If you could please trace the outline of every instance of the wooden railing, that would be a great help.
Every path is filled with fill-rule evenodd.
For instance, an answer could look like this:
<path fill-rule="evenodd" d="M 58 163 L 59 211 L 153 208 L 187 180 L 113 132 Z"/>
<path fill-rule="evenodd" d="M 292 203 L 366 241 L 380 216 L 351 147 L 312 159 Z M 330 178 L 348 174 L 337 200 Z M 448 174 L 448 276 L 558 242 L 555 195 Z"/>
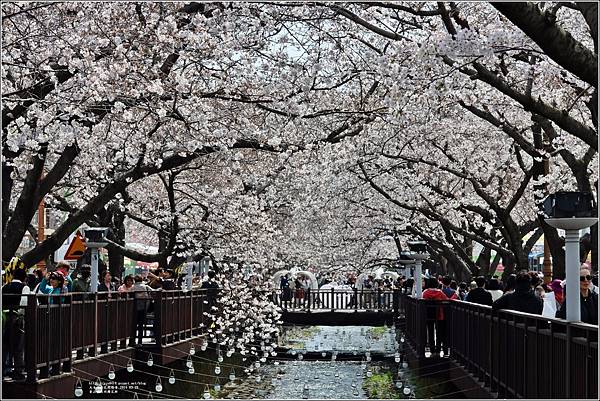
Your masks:
<path fill-rule="evenodd" d="M 202 334 L 208 318 L 202 313 L 208 309 L 205 301 L 216 298 L 215 289 L 211 295 L 207 295 L 207 290 L 194 290 L 190 291 L 175 290 L 149 292 L 150 299 L 137 299 L 134 292 L 118 293 L 72 293 L 61 295 L 30 294 L 26 296 L 3 294 L 4 301 L 13 298 L 18 305 L 19 300 L 26 298 L 26 306 L 13 308 L 11 314 L 18 314 L 22 320 L 25 333 L 24 353 L 26 380 L 29 382 L 72 371 L 72 362 L 139 345 L 152 344 L 160 346 L 171 344 Z M 141 302 L 151 305 L 146 315 L 146 322 L 140 335 L 136 332 L 138 307 Z"/>
<path fill-rule="evenodd" d="M 430 301 L 409 297 L 405 299 L 406 315 L 406 338 L 420 358 L 435 350 L 435 344 L 428 344 L 428 330 L 435 327 L 436 339 L 440 340 L 441 350 L 449 351 L 449 357 L 458 362 L 501 398 L 598 398 L 598 326 L 581 323 L 570 323 L 560 319 L 552 319 L 541 316 L 506 310 L 492 311 L 491 307 L 459 301 Z M 439 332 L 436 326 L 438 322 L 440 309 L 445 317 Z"/>
<path fill-rule="evenodd" d="M 335 289 L 317 290 L 307 289 L 300 294 L 294 291 L 274 290 L 271 295 L 273 302 L 284 310 L 295 311 L 327 310 L 332 311 L 362 310 L 389 311 L 399 312 L 400 304 L 399 298 L 402 293 L 398 290 L 379 290 L 351 289 L 345 290 Z"/>

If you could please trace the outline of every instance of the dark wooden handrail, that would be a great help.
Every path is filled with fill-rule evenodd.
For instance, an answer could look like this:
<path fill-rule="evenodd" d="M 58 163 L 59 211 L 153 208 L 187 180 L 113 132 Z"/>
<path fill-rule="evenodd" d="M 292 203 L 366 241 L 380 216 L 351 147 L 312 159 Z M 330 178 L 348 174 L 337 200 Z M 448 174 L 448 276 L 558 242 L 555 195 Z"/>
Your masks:
<path fill-rule="evenodd" d="M 27 305 L 11 308 L 24 320 L 25 336 L 25 365 L 26 381 L 32 382 L 55 375 L 71 372 L 73 361 L 83 359 L 118 350 L 129 348 L 140 344 L 136 343 L 136 319 L 138 302 L 145 301 L 135 297 L 135 292 L 111 292 L 85 293 L 79 292 L 56 295 L 44 294 L 3 294 L 3 300 L 14 299 L 13 303 L 19 303 L 23 296 L 27 301 Z M 204 301 L 208 298 L 216 298 L 220 290 L 208 289 L 194 289 L 189 291 L 179 290 L 161 290 L 149 292 L 150 297 L 148 301 L 154 303 L 154 312 L 149 314 L 154 319 L 150 325 L 154 333 L 150 341 L 160 346 L 171 344 L 202 334 L 206 321 Z"/>
<path fill-rule="evenodd" d="M 332 312 L 340 310 L 364 310 L 399 311 L 399 296 L 400 292 L 397 290 L 371 290 L 363 289 L 359 290 L 355 289 L 320 289 L 316 290 L 312 289 L 303 290 L 299 293 L 292 289 L 288 292 L 281 289 L 276 289 L 271 292 L 271 298 L 275 304 L 285 310 L 300 310 L 308 312 L 312 310 L 328 310 Z"/>
<path fill-rule="evenodd" d="M 437 336 L 443 337 L 451 358 L 459 363 L 488 387 L 493 392 L 498 393 L 498 398 L 598 398 L 598 326 L 578 322 L 571 323 L 561 319 L 550 318 L 516 311 L 505 310 L 493 311 L 491 307 L 462 301 L 433 301 L 408 297 L 404 299 L 406 311 L 406 338 L 419 357 L 424 357 L 427 347 L 427 331 L 440 316 L 438 310 L 443 310 L 445 333 L 436 331 Z"/>

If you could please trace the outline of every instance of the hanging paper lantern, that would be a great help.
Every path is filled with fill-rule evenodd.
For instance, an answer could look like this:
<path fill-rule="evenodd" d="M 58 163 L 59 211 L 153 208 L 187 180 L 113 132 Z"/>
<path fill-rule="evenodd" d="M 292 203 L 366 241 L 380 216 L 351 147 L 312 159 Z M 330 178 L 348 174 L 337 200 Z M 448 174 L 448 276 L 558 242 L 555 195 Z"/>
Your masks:
<path fill-rule="evenodd" d="M 208 384 L 207 386 L 206 384 L 205 389 L 203 393 L 203 398 L 205 399 L 209 399 L 211 397 L 209 387 L 208 389 Z"/>
<path fill-rule="evenodd" d="M 80 379 L 78 377 L 75 387 L 74 393 L 76 397 L 81 397 L 83 394 L 82 384 Z"/>
<path fill-rule="evenodd" d="M 114 380 L 116 376 L 115 373 L 114 366 L 111 364 L 109 368 L 108 378 L 111 380 Z"/>

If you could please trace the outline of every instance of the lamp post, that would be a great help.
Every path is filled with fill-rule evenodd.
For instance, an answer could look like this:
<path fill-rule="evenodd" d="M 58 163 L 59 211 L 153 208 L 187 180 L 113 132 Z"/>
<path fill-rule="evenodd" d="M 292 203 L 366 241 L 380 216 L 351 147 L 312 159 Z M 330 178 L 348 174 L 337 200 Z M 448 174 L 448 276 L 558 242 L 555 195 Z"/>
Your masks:
<path fill-rule="evenodd" d="M 412 264 L 413 266 L 414 264 L 414 260 L 409 257 L 410 253 L 405 251 L 402 251 L 398 260 L 399 265 L 403 266 L 402 267 L 400 273 L 406 277 L 410 276 L 410 270 L 408 270 Z"/>
<path fill-rule="evenodd" d="M 408 244 L 410 251 L 411 249 L 410 257 L 414 260 L 415 266 L 414 272 L 415 288 L 415 297 L 420 298 L 422 297 L 422 260 L 429 258 L 429 254 L 428 254 L 426 249 L 427 245 L 424 241 L 409 241 Z"/>
<path fill-rule="evenodd" d="M 580 230 L 591 226 L 597 222 L 597 209 L 592 193 L 574 192 L 558 192 L 549 196 L 544 202 L 544 212 L 546 216 L 546 221 L 550 226 L 565 230 L 565 259 L 566 281 L 566 302 L 567 306 L 566 315 L 566 321 L 580 321 L 581 317 L 580 310 L 580 296 L 579 283 L 580 257 L 579 252 Z"/>
<path fill-rule="evenodd" d="M 86 247 L 90 248 L 91 256 L 91 263 L 90 292 L 96 293 L 98 289 L 98 264 L 99 254 L 98 249 L 107 245 L 109 243 L 105 241 L 108 232 L 108 228 L 89 228 L 84 230 L 84 234 L 86 239 Z"/>

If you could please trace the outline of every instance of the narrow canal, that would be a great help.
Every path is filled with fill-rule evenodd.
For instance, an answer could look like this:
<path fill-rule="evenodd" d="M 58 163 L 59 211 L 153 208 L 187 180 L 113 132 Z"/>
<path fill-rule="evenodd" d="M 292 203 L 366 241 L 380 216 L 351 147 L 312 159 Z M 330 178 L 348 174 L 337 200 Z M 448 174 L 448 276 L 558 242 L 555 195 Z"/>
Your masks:
<path fill-rule="evenodd" d="M 258 360 L 237 354 L 225 355 L 209 349 L 194 356 L 192 367 L 195 371 L 190 372 L 191 356 L 166 366 L 149 366 L 141 361 L 141 368 L 129 373 L 124 369 L 116 372 L 115 381 L 136 382 L 141 383 L 139 389 L 109 394 L 106 390 L 101 394 L 89 394 L 96 398 L 125 397 L 153 398 L 288 399 L 359 399 L 466 398 L 449 380 L 439 375 L 421 375 L 404 360 L 404 341 L 392 327 L 330 326 L 288 326 L 282 328 L 278 341 L 277 353 Z M 158 384 L 147 380 L 148 374 L 160 376 L 163 384 L 160 392 L 156 389 Z"/>
<path fill-rule="evenodd" d="M 347 326 L 341 327 L 319 326 L 287 327 L 282 330 L 279 341 L 280 349 L 288 349 L 283 356 L 257 370 L 246 380 L 226 395 L 226 398 L 295 399 L 354 399 L 377 398 L 411 398 L 415 396 L 407 375 L 402 373 L 402 366 L 408 367 L 399 358 L 400 353 L 394 329 L 385 327 L 365 327 Z M 399 368 L 404 380 L 398 380 Z M 255 381 L 259 376 L 263 386 Z"/>

